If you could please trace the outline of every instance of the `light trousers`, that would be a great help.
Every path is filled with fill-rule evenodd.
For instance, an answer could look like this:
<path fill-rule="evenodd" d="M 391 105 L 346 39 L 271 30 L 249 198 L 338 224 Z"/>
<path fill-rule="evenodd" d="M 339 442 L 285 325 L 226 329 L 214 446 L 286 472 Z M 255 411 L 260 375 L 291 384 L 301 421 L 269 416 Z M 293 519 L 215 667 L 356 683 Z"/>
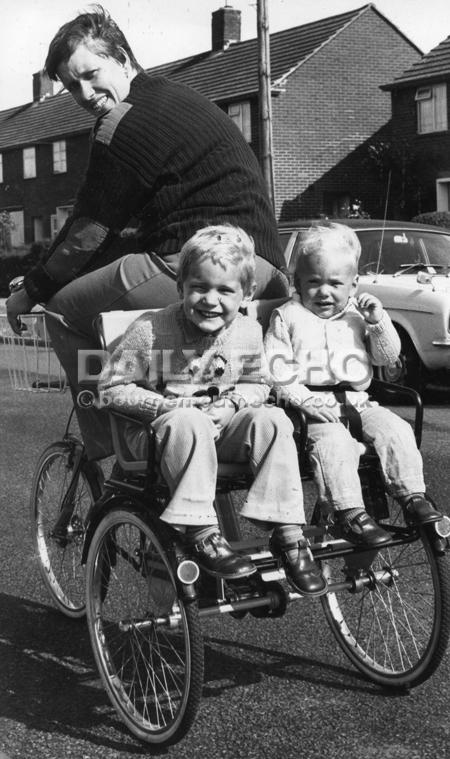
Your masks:
<path fill-rule="evenodd" d="M 326 501 L 334 510 L 343 510 L 351 508 L 364 508 L 364 504 L 358 472 L 361 450 L 358 441 L 353 438 L 346 427 L 340 423 L 318 423 L 308 425 L 309 441 L 312 445 L 310 456 L 320 500 Z M 409 423 L 389 410 L 380 406 L 364 408 L 361 412 L 363 440 L 374 448 L 379 457 L 387 491 L 395 498 L 400 498 L 416 492 L 425 492 L 422 457 L 417 447 L 412 429 Z"/>
<path fill-rule="evenodd" d="M 161 518 L 167 522 L 179 525 L 212 525 L 218 522 L 213 503 L 215 496 L 218 462 L 248 463 L 254 477 L 241 513 L 244 517 L 267 522 L 301 524 L 305 522 L 302 488 L 292 424 L 281 409 L 271 406 L 263 406 L 256 408 L 248 407 L 237 412 L 225 429 L 220 433 L 209 416 L 196 409 L 176 409 L 160 416 L 152 424 L 156 437 L 156 457 L 172 497 Z"/>

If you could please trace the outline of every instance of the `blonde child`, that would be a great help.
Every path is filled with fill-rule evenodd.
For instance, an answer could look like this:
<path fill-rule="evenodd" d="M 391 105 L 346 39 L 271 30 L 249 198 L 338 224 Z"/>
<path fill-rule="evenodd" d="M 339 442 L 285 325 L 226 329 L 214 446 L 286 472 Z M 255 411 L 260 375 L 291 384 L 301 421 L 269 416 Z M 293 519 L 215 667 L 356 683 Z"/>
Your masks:
<path fill-rule="evenodd" d="M 242 229 L 222 225 L 202 228 L 183 246 L 178 275 L 178 289 L 182 300 L 160 311 L 146 313 L 130 327 L 104 367 L 99 384 L 100 395 L 104 402 L 151 425 L 155 432 L 157 460 L 172 497 L 160 518 L 184 534 L 186 542 L 199 564 L 209 573 L 229 579 L 250 575 L 256 570 L 250 559 L 234 551 L 220 533 L 213 504 L 215 492 L 218 462 L 247 462 L 255 476 L 242 511 L 243 516 L 271 529 L 270 546 L 285 568 L 288 579 L 299 592 L 310 596 L 325 592 L 326 584 L 312 556 L 301 527 L 305 520 L 303 508 L 302 489 L 291 423 L 282 410 L 266 403 L 269 393 L 261 327 L 256 321 L 239 312 L 251 299 L 255 289 L 255 255 L 253 242 Z"/>
<path fill-rule="evenodd" d="M 357 270 L 361 247 L 357 235 L 349 228 L 339 223 L 312 227 L 303 240 L 296 267 L 294 281 L 297 296 L 273 312 L 265 341 L 266 354 L 277 391 L 290 405 L 303 409 L 308 419 L 308 432 L 311 445 L 311 460 L 320 497 L 335 509 L 336 533 L 353 543 L 377 547 L 388 541 L 390 537 L 365 511 L 358 472 L 361 445 L 349 431 L 347 423 L 356 420 L 362 440 L 374 447 L 380 459 L 387 489 L 402 505 L 408 522 L 425 523 L 439 520 L 441 516 L 425 497 L 422 461 L 410 425 L 395 414 L 368 399 L 367 390 L 372 378 L 372 365 L 386 365 L 396 361 L 400 351 L 400 340 L 388 315 L 377 298 L 367 293 L 356 294 L 358 279 Z"/>

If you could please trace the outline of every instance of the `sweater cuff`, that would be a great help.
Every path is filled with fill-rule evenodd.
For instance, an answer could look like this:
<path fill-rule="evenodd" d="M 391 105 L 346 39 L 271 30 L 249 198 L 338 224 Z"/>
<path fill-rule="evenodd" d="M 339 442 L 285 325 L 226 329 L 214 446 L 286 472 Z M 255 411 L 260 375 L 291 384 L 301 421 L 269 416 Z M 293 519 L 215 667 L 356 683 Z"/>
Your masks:
<path fill-rule="evenodd" d="M 37 303 L 45 303 L 61 288 L 61 283 L 58 282 L 48 273 L 43 264 L 38 264 L 25 275 L 24 282 L 24 287 L 27 293 L 32 300 Z"/>
<path fill-rule="evenodd" d="M 378 322 L 373 324 L 369 322 L 365 322 L 370 331 L 376 334 L 381 334 L 385 332 L 387 324 L 386 323 L 386 313 L 384 309 L 383 310 L 382 317 Z"/>

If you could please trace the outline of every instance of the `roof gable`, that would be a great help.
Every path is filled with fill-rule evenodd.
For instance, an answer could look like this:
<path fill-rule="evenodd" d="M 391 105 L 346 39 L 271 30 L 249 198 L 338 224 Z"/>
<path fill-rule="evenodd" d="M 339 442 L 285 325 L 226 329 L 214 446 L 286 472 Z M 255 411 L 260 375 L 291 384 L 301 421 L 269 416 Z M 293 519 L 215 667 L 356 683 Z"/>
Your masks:
<path fill-rule="evenodd" d="M 247 95 L 258 91 L 258 39 L 253 39 L 233 44 L 224 50 L 211 51 L 170 63 L 150 68 L 146 71 L 151 75 L 162 75 L 195 88 L 214 101 Z M 358 9 L 278 32 L 270 35 L 271 80 L 273 85 L 282 82 L 307 59 L 331 40 L 350 23 L 373 6 L 369 4 Z"/>
<path fill-rule="evenodd" d="M 389 90 L 400 88 L 426 81 L 447 79 L 450 78 L 450 35 L 421 59 L 395 79 L 392 83 L 385 85 L 381 88 Z"/>

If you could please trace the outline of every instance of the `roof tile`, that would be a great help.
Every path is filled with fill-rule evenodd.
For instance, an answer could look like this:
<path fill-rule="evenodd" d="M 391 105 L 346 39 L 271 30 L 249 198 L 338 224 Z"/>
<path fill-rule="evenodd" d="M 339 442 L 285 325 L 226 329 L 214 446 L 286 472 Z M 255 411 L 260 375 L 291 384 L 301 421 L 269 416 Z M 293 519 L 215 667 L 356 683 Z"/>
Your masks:
<path fill-rule="evenodd" d="M 426 81 L 437 80 L 450 77 L 450 35 L 410 68 L 394 79 L 392 83 L 384 85 L 382 89 L 395 89 Z"/>

